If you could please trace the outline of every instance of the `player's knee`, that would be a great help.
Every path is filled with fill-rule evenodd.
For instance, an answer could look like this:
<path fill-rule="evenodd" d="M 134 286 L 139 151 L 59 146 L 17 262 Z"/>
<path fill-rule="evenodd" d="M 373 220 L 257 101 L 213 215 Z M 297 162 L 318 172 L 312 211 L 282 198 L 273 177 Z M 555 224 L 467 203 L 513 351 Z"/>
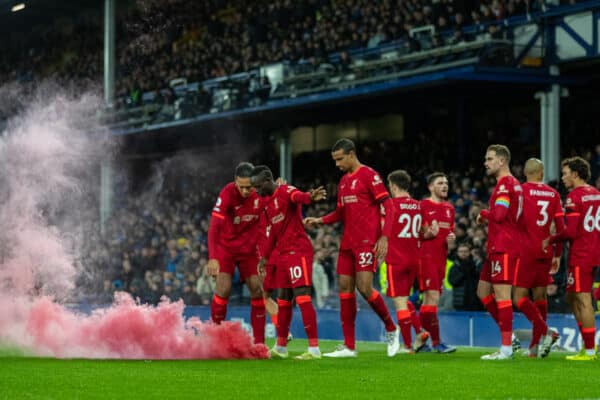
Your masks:
<path fill-rule="evenodd" d="M 365 284 L 359 284 L 361 283 L 357 284 L 357 288 L 362 297 L 366 299 L 369 299 L 372 293 L 373 289 L 372 290 L 372 285 L 364 283 Z"/>
<path fill-rule="evenodd" d="M 217 279 L 217 281 L 215 287 L 215 294 L 216 294 L 220 297 L 225 298 L 229 298 L 231 290 L 231 281 L 226 279 Z"/>

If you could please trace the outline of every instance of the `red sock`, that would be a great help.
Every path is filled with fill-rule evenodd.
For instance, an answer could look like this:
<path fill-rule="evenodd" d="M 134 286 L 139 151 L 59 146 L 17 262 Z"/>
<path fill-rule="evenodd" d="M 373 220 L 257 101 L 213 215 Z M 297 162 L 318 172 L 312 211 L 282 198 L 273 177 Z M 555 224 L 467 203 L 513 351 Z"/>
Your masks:
<path fill-rule="evenodd" d="M 278 314 L 271 314 L 270 316 L 272 323 L 275 327 L 277 326 L 278 318 Z"/>
<path fill-rule="evenodd" d="M 581 332 L 583 328 L 582 323 L 579 321 L 577 321 L 577 325 L 580 331 Z"/>
<path fill-rule="evenodd" d="M 535 304 L 539 311 L 541 316 L 544 321 L 547 321 L 547 311 L 548 307 L 547 300 L 537 300 L 536 299 Z"/>
<path fill-rule="evenodd" d="M 522 312 L 531 323 L 533 328 L 532 339 L 529 347 L 531 348 L 539 343 L 541 336 L 546 334 L 548 329 L 546 324 L 542 318 L 537 307 L 533 303 L 528 297 L 523 297 L 519 299 L 516 305 L 518 309 Z"/>
<path fill-rule="evenodd" d="M 215 294 L 213 297 L 211 304 L 211 319 L 214 323 L 219 324 L 225 319 L 227 312 L 227 307 L 228 299 L 223 298 Z"/>
<path fill-rule="evenodd" d="M 251 299 L 251 313 L 250 317 L 253 334 L 255 343 L 265 343 L 265 326 L 266 316 L 265 303 L 263 298 Z"/>
<path fill-rule="evenodd" d="M 433 346 L 437 346 L 440 342 L 439 333 L 439 326 L 437 318 L 437 306 L 431 305 L 422 305 L 420 311 L 421 323 L 424 328 L 430 333 Z"/>
<path fill-rule="evenodd" d="M 408 301 L 407 303 L 409 311 L 410 311 L 411 322 L 413 327 L 414 328 L 416 333 L 422 332 L 423 328 L 421 324 L 419 316 L 412 302 Z"/>
<path fill-rule="evenodd" d="M 317 323 L 316 314 L 310 295 L 305 295 L 303 296 L 296 296 L 296 303 L 300 309 L 304 325 L 305 330 L 308 340 L 308 345 L 311 347 L 318 347 L 318 340 Z"/>
<path fill-rule="evenodd" d="M 404 344 L 406 348 L 411 348 L 411 312 L 408 310 L 398 310 L 396 313 L 398 323 L 403 338 Z"/>
<path fill-rule="evenodd" d="M 500 329 L 502 340 L 502 346 L 512 346 L 512 329 L 513 317 L 512 300 L 501 300 L 497 302 L 498 324 Z"/>
<path fill-rule="evenodd" d="M 375 312 L 383 322 L 385 326 L 386 332 L 391 332 L 396 330 L 396 326 L 382 297 L 378 291 L 373 290 L 371 295 L 368 300 L 369 304 Z"/>
<path fill-rule="evenodd" d="M 278 323 L 276 327 L 277 337 L 276 342 L 278 346 L 287 346 L 289 330 L 292 318 L 292 302 L 287 300 L 281 299 L 277 299 L 278 307 Z"/>
<path fill-rule="evenodd" d="M 583 328 L 581 329 L 581 333 L 585 349 L 588 350 L 594 350 L 595 346 L 594 342 L 595 332 L 595 327 L 591 327 L 589 328 Z"/>
<path fill-rule="evenodd" d="M 488 312 L 490 314 L 497 324 L 499 324 L 498 311 L 498 307 L 494 294 L 491 294 L 480 300 Z"/>
<path fill-rule="evenodd" d="M 344 343 L 347 348 L 351 350 L 355 350 L 355 322 L 357 310 L 356 297 L 354 293 L 339 293 L 340 301 L 340 316 L 344 338 Z"/>

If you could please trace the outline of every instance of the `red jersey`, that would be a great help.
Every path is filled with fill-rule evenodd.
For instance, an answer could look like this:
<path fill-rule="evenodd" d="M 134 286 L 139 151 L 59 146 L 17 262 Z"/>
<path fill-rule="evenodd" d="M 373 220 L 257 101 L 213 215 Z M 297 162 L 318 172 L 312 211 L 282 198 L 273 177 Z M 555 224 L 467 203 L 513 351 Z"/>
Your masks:
<path fill-rule="evenodd" d="M 243 198 L 234 182 L 228 184 L 223 188 L 218 197 L 212 212 L 210 221 L 208 242 L 209 258 L 215 257 L 216 251 L 216 246 L 222 247 L 227 252 L 238 255 L 252 253 L 256 251 L 257 239 L 259 226 L 258 222 L 262 205 L 259 197 L 254 190 L 248 198 Z"/>
<path fill-rule="evenodd" d="M 551 243 L 561 240 L 567 240 L 570 242 L 569 259 L 569 266 L 591 267 L 600 264 L 600 191 L 589 185 L 584 185 L 573 189 L 568 195 L 565 203 L 566 217 L 566 229 L 551 237 Z"/>
<path fill-rule="evenodd" d="M 302 192 L 292 186 L 284 185 L 280 185 L 275 191 L 265 206 L 265 212 L 267 227 L 266 241 L 259 242 L 259 251 L 262 257 L 269 258 L 276 247 L 278 254 L 284 254 L 292 252 L 297 252 L 301 254 L 312 254 L 312 244 L 308 236 L 305 231 L 302 219 L 302 204 L 311 204 L 310 194 Z"/>
<path fill-rule="evenodd" d="M 337 207 L 335 211 L 323 217 L 323 223 L 327 224 L 342 220 L 344 226 L 340 249 L 352 249 L 352 248 L 373 246 L 382 234 L 380 201 L 390 197 L 383 182 L 378 173 L 368 166 L 361 165 L 356 171 L 344 175 L 339 182 L 337 200 Z M 386 222 L 383 228 L 386 232 L 391 229 L 393 218 L 393 209 L 385 210 Z"/>
<path fill-rule="evenodd" d="M 422 220 L 420 205 L 419 201 L 414 199 L 409 196 L 392 198 L 396 218 L 392 228 L 392 233 L 388 242 L 388 252 L 386 258 L 386 262 L 393 265 L 408 266 L 418 265 L 419 257 L 419 236 Z"/>
<path fill-rule="evenodd" d="M 421 254 L 433 256 L 437 259 L 446 259 L 448 252 L 447 236 L 454 231 L 455 209 L 448 201 L 436 202 L 430 199 L 426 199 L 421 202 L 421 212 L 423 219 L 423 226 L 430 226 L 436 220 L 440 228 L 438 234 L 432 238 L 421 241 Z"/>
<path fill-rule="evenodd" d="M 562 252 L 562 245 L 554 252 L 544 252 L 541 245 L 542 241 L 549 236 L 552 223 L 554 220 L 556 227 L 556 233 L 564 229 L 563 211 L 559 193 L 554 189 L 544 183 L 534 182 L 527 182 L 522 185 L 524 202 L 521 225 L 525 234 L 522 244 L 522 252 L 528 254 L 529 258 L 542 259 L 550 258 L 554 256 L 559 257 Z"/>
<path fill-rule="evenodd" d="M 511 175 L 507 175 L 499 179 L 489 201 L 489 210 L 481 210 L 481 217 L 488 220 L 488 233 L 487 250 L 488 254 L 497 253 L 507 253 L 519 255 L 522 236 L 520 224 L 520 220 L 523 208 L 523 190 L 518 180 Z"/>

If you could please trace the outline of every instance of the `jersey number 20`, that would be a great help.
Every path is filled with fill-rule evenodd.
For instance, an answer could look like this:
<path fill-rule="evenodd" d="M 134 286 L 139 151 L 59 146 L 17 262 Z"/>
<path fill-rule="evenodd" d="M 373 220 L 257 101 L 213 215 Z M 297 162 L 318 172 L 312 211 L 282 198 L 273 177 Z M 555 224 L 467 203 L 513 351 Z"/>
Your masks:
<path fill-rule="evenodd" d="M 398 236 L 400 238 L 418 238 L 421 227 L 422 219 L 421 215 L 415 215 L 412 219 L 410 214 L 401 214 L 398 221 L 402 228 Z"/>

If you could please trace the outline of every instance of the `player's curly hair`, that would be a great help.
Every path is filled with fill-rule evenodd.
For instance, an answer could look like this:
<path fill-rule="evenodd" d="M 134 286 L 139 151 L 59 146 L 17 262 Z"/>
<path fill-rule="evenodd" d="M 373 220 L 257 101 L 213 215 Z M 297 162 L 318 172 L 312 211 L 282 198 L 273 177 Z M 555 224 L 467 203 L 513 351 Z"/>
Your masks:
<path fill-rule="evenodd" d="M 576 157 L 565 158 L 561 163 L 561 167 L 568 167 L 572 171 L 577 172 L 578 176 L 583 180 L 587 182 L 590 178 L 591 174 L 591 170 L 589 162 L 581 157 L 575 156 Z"/>
<path fill-rule="evenodd" d="M 252 169 L 250 176 L 254 178 L 260 175 L 264 175 L 267 179 L 273 179 L 273 175 L 272 172 L 269 167 L 268 167 L 264 165 L 258 165 Z"/>

